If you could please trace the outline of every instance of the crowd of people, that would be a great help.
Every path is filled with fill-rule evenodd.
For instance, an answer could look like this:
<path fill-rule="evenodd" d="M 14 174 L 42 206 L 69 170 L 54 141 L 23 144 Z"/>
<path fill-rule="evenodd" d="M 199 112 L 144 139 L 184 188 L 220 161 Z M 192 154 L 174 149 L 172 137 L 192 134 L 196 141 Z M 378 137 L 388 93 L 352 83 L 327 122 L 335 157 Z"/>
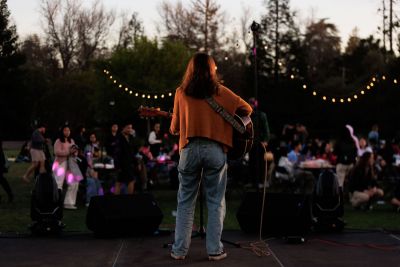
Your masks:
<path fill-rule="evenodd" d="M 329 168 L 334 170 L 337 176 L 338 184 L 346 194 L 348 193 L 349 201 L 354 208 L 366 209 L 371 208 L 374 201 L 383 201 L 384 194 L 383 185 L 387 185 L 385 189 L 388 191 L 390 203 L 400 212 L 400 196 L 399 192 L 400 188 L 400 175 L 399 154 L 400 156 L 399 140 L 394 139 L 388 142 L 380 138 L 378 125 L 374 125 L 368 135 L 357 135 L 351 125 L 344 125 L 338 137 L 333 140 L 322 140 L 318 138 L 309 138 L 307 130 L 304 125 L 298 124 L 296 125 L 285 125 L 282 132 L 282 137 L 275 150 L 279 158 L 277 161 L 278 178 L 286 178 L 291 176 L 295 181 L 296 175 L 296 171 L 306 169 L 301 167 L 311 164 L 325 166 L 322 168 Z M 290 175 L 282 175 L 282 170 Z"/>
<path fill-rule="evenodd" d="M 91 197 L 98 195 L 109 194 L 117 195 L 123 193 L 132 194 L 137 191 L 145 191 L 151 186 L 158 182 L 158 178 L 162 172 L 168 172 L 171 168 L 176 167 L 177 144 L 171 144 L 168 134 L 161 134 L 160 122 L 155 122 L 152 130 L 144 141 L 137 136 L 131 121 L 126 121 L 119 124 L 115 123 L 111 125 L 109 132 L 105 134 L 103 144 L 98 139 L 96 131 L 86 132 L 86 127 L 80 126 L 75 133 L 71 133 L 71 126 L 66 124 L 59 128 L 58 134 L 54 139 L 46 135 L 46 125 L 38 124 L 25 148 L 29 150 L 29 155 L 19 156 L 21 158 L 29 158 L 31 163 L 22 177 L 23 182 L 31 183 L 38 174 L 47 172 L 52 174 L 56 181 L 58 188 L 64 191 L 64 209 L 77 209 L 78 190 L 87 207 L 89 205 Z M 9 194 L 10 202 L 14 197 L 8 183 L 4 187 Z M 7 181 L 1 176 L 1 181 L 4 185 Z"/>

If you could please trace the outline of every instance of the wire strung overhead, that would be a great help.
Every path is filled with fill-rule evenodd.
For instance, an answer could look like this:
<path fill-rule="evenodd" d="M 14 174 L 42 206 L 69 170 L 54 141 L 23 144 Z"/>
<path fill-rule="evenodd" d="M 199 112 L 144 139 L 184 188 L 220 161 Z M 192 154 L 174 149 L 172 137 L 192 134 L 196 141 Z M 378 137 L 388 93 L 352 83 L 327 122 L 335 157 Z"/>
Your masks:
<path fill-rule="evenodd" d="M 160 99 L 164 99 L 168 97 L 172 97 L 174 93 L 173 91 L 167 91 L 162 93 L 158 93 L 148 92 L 151 90 L 143 90 L 135 89 L 123 82 L 119 81 L 116 77 L 111 74 L 111 72 L 104 68 L 103 72 L 108 79 L 112 81 L 113 85 L 127 93 L 136 97 L 140 97 L 144 99 L 156 99 L 154 100 Z"/>
<path fill-rule="evenodd" d="M 366 94 L 376 88 L 378 83 L 383 82 L 390 82 L 397 86 L 399 81 L 397 78 L 389 78 L 384 75 L 380 76 L 376 75 L 370 79 L 368 83 L 360 88 L 355 90 L 350 94 L 338 96 L 327 95 L 322 93 L 315 89 L 310 89 L 311 87 L 306 84 L 302 84 L 302 89 L 307 92 L 311 92 L 313 96 L 318 98 L 324 101 L 332 103 L 351 103 L 359 99 Z M 293 80 L 295 79 L 295 75 L 291 75 L 289 79 Z"/>

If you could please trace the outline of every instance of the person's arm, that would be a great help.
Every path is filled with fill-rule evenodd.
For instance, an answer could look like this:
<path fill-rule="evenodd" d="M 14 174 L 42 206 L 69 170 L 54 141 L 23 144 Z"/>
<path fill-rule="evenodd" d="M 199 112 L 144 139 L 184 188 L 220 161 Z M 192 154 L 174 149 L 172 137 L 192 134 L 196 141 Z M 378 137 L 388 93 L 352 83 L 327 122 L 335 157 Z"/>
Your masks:
<path fill-rule="evenodd" d="M 346 127 L 349 131 L 350 135 L 354 142 L 357 149 L 358 152 L 360 149 L 359 141 L 357 137 L 354 134 L 354 130 L 352 126 L 348 125 L 346 125 Z"/>
<path fill-rule="evenodd" d="M 179 91 L 177 90 L 175 95 L 173 112 L 172 117 L 170 128 L 170 133 L 174 135 L 179 135 L 180 129 L 179 120 L 180 122 L 179 113 L 179 100 L 178 93 Z"/>
<path fill-rule="evenodd" d="M 157 144 L 162 143 L 162 140 L 157 139 L 157 137 L 154 131 L 150 132 L 148 140 L 149 144 L 154 145 L 152 144 Z"/>

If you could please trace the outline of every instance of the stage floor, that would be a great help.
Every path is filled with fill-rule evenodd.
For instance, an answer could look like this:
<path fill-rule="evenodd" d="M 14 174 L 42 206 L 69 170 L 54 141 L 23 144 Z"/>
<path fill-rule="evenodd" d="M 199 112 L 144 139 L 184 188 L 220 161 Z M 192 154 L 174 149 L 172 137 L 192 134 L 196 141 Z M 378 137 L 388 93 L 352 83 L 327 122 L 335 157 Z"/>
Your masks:
<path fill-rule="evenodd" d="M 363 231 L 347 230 L 342 233 L 330 234 L 313 234 L 308 236 L 306 242 L 302 244 L 291 244 L 282 239 L 266 239 L 270 256 L 258 256 L 248 248 L 237 248 L 229 244 L 224 245 L 228 254 L 228 258 L 219 262 L 208 262 L 205 248 L 205 240 L 194 237 L 188 257 L 183 261 L 172 260 L 169 256 L 169 249 L 162 247 L 173 239 L 172 233 L 140 238 L 111 238 L 107 239 L 95 238 L 91 233 L 71 233 L 67 232 L 58 237 L 35 237 L 20 235 L 0 234 L 0 266 L 31 266 L 71 266 L 75 267 L 88 266 L 195 266 L 250 266 L 254 267 L 261 266 L 297 266 L 301 267 L 340 266 L 373 266 L 396 267 L 400 266 L 400 235 L 376 231 Z M 223 238 L 232 242 L 239 242 L 245 246 L 250 242 L 258 240 L 256 236 L 247 235 L 239 231 L 224 231 Z"/>

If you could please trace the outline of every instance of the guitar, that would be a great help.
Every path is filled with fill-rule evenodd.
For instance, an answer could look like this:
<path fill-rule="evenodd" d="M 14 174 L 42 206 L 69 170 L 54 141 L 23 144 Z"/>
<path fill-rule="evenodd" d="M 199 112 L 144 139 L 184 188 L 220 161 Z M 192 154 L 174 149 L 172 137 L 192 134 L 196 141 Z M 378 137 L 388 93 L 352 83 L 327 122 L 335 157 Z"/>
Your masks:
<path fill-rule="evenodd" d="M 249 116 L 241 117 L 236 114 L 234 116 L 235 121 L 242 126 L 246 130 L 242 133 L 234 128 L 233 133 L 233 146 L 228 152 L 228 158 L 231 160 L 236 160 L 241 159 L 244 155 L 250 151 L 253 144 L 253 140 L 254 134 L 253 124 Z M 169 118 L 172 117 L 172 113 L 160 110 L 161 109 L 145 107 L 141 106 L 138 111 L 139 112 L 139 116 L 144 117 L 165 117 Z"/>

